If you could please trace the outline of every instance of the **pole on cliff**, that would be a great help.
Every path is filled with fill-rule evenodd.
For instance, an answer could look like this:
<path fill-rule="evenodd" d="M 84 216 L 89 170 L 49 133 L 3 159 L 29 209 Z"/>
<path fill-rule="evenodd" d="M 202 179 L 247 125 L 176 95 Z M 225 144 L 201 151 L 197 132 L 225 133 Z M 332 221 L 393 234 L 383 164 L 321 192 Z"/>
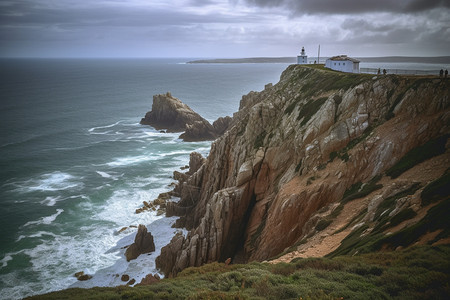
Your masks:
<path fill-rule="evenodd" d="M 319 43 L 318 50 L 318 64 L 320 64 L 320 45 Z"/>

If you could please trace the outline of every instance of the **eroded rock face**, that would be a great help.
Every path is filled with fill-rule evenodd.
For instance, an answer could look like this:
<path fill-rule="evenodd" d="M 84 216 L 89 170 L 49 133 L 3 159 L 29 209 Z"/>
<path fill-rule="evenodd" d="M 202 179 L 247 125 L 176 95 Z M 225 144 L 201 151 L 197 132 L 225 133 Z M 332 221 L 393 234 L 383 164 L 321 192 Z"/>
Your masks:
<path fill-rule="evenodd" d="M 140 124 L 149 125 L 158 130 L 167 130 L 167 132 L 185 132 L 179 136 L 182 139 L 189 142 L 196 141 L 214 140 L 225 132 L 230 124 L 231 120 L 231 117 L 220 118 L 212 125 L 179 99 L 174 97 L 169 93 L 154 95 L 153 98 L 152 110 L 146 113 L 145 117 L 141 119 Z"/>
<path fill-rule="evenodd" d="M 224 261 L 229 258 L 234 262 L 245 262 L 253 260 L 263 260 L 273 257 L 303 238 L 312 229 L 311 220 L 319 210 L 342 199 L 344 192 L 356 182 L 366 182 L 390 168 L 409 151 L 431 139 L 449 133 L 450 115 L 449 82 L 432 79 L 394 76 L 373 77 L 353 74 L 341 74 L 298 66 L 290 66 L 283 74 L 278 84 L 266 87 L 261 93 L 252 92 L 242 98 L 239 111 L 235 113 L 229 129 L 219 138 L 213 142 L 208 158 L 180 187 L 180 202 L 171 204 L 173 214 L 182 215 L 181 224 L 190 230 L 186 238 L 182 236 L 175 237 L 170 244 L 163 248 L 156 265 L 167 275 L 174 275 L 184 268 L 214 261 Z"/>
<path fill-rule="evenodd" d="M 134 243 L 129 246 L 126 250 L 125 254 L 127 261 L 137 258 L 140 254 L 149 253 L 155 251 L 155 246 L 153 237 L 150 232 L 147 232 L 147 228 L 143 225 L 139 224 L 138 231 L 135 237 Z"/>
<path fill-rule="evenodd" d="M 169 132 L 183 132 L 187 126 L 195 123 L 195 122 L 204 120 L 201 116 L 194 112 L 190 107 L 183 103 L 177 98 L 174 97 L 169 93 L 154 95 L 153 98 L 152 110 L 146 113 L 145 117 L 141 119 L 140 123 L 144 125 L 150 125 L 158 130 L 163 129 L 167 130 Z"/>

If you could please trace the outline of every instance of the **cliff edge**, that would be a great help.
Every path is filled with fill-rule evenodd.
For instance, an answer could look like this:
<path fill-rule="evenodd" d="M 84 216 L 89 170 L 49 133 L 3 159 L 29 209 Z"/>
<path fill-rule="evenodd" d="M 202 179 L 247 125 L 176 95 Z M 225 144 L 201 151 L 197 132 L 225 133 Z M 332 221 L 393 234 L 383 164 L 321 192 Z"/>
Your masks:
<path fill-rule="evenodd" d="M 188 236 L 178 235 L 162 250 L 156 264 L 169 277 L 188 267 L 231 258 L 233 263 L 267 260 L 285 253 L 302 253 L 322 243 L 330 243 L 334 245 L 317 255 L 355 253 L 402 247 L 422 241 L 429 234 L 427 242 L 449 243 L 448 222 L 439 218 L 439 212 L 448 207 L 449 185 L 449 81 L 430 77 L 380 76 L 340 73 L 309 66 L 292 65 L 287 68 L 276 85 L 268 85 L 262 92 L 252 92 L 242 98 L 239 111 L 234 115 L 229 129 L 212 144 L 210 153 L 204 162 L 180 187 L 181 201 L 168 205 L 166 212 L 182 216 L 177 224 L 189 228 Z M 409 239 L 397 235 L 414 226 L 422 227 L 408 234 Z"/>

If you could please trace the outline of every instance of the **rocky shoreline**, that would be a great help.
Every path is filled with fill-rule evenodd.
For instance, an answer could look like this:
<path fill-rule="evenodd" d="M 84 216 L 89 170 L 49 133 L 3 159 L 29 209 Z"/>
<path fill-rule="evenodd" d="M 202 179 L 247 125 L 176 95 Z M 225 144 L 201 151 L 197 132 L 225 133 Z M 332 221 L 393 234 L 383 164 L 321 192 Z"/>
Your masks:
<path fill-rule="evenodd" d="M 410 150 L 449 131 L 449 82 L 431 78 L 409 78 L 398 76 L 375 77 L 368 75 L 337 73 L 316 68 L 293 65 L 284 72 L 279 83 L 267 86 L 263 92 L 252 92 L 242 98 L 239 111 L 235 113 L 228 130 L 212 144 L 210 154 L 192 174 L 175 175 L 181 180 L 174 190 L 180 202 L 166 202 L 166 216 L 181 216 L 175 225 L 189 229 L 188 236 L 176 235 L 156 259 L 157 267 L 167 276 L 174 276 L 183 269 L 215 261 L 225 261 L 229 259 L 234 263 L 266 260 L 309 237 L 320 233 L 319 220 L 334 214 L 347 191 L 356 184 L 367 184 L 390 169 Z M 394 188 L 395 182 L 373 205 L 371 212 L 385 199 L 410 188 L 409 184 Z M 415 200 L 408 200 L 397 212 L 415 207 Z M 367 219 L 368 225 L 377 226 L 373 219 Z"/>

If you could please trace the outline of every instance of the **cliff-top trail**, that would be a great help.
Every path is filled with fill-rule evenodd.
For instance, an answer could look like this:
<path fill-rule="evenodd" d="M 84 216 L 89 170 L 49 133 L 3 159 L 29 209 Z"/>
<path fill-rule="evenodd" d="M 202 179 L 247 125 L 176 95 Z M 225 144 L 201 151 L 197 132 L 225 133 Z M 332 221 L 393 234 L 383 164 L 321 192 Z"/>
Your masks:
<path fill-rule="evenodd" d="M 428 226 L 426 230 L 415 230 L 417 236 L 407 234 L 408 238 L 401 238 L 403 232 L 430 219 L 437 219 L 436 211 L 448 205 L 449 149 L 449 80 L 434 77 L 352 74 L 334 72 L 319 66 L 306 66 L 292 65 L 285 70 L 276 85 L 269 84 L 262 92 L 252 92 L 242 98 L 239 111 L 235 113 L 228 130 L 212 144 L 210 153 L 201 166 L 180 182 L 175 194 L 181 197 L 180 203 L 167 203 L 167 214 L 182 216 L 176 225 L 188 227 L 188 236 L 176 235 L 170 244 L 162 249 L 156 265 L 168 276 L 175 275 L 186 267 L 230 259 L 232 263 L 270 260 L 282 255 L 281 260 L 288 261 L 291 257 L 349 254 L 404 247 L 417 242 L 429 232 L 437 232 L 430 243 L 446 241 L 449 235 L 441 223 Z M 426 196 L 429 191 L 436 192 L 438 196 Z"/>

